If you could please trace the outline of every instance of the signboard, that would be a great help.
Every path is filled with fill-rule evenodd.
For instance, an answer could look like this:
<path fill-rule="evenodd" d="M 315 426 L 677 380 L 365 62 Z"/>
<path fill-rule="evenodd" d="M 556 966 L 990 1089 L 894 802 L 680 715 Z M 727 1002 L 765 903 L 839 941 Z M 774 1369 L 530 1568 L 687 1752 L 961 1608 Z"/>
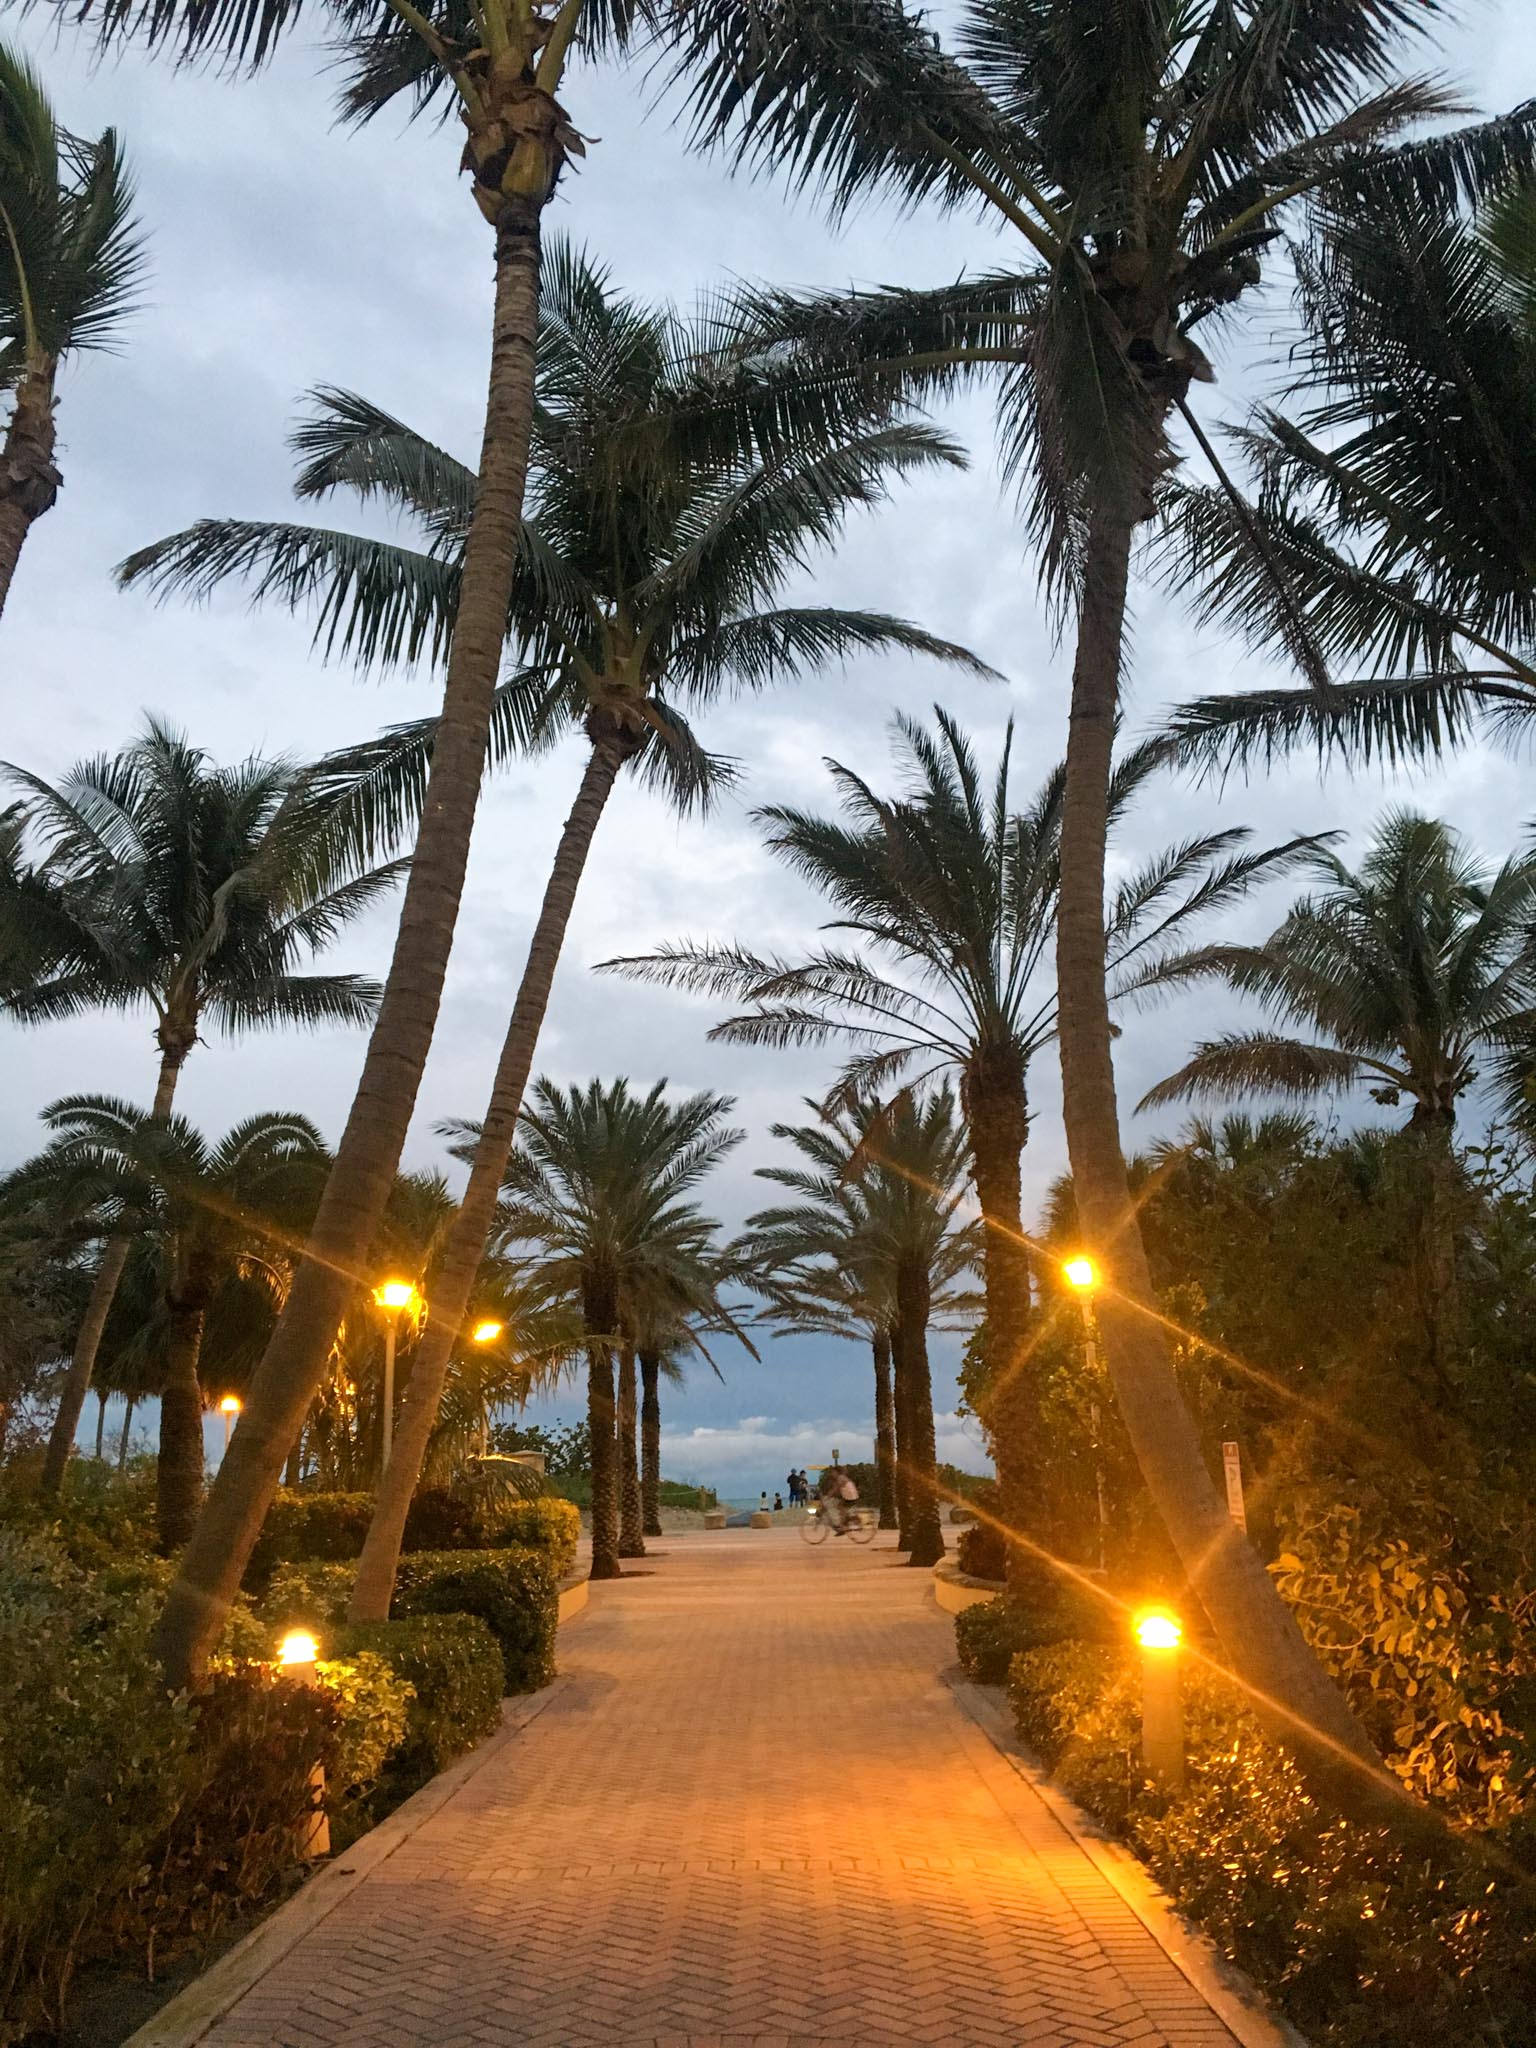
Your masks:
<path fill-rule="evenodd" d="M 1228 1508 L 1231 1518 L 1246 1535 L 1247 1528 L 1239 1444 L 1233 1440 L 1222 1444 L 1223 1464 Z"/>

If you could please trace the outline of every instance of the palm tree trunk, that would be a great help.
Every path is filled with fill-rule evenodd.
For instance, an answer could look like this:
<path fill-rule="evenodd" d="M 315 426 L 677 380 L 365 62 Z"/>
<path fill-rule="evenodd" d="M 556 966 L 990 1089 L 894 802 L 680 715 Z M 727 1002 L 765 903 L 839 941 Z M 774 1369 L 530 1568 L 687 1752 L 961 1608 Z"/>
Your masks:
<path fill-rule="evenodd" d="M 622 734 L 609 729 L 594 743 L 571 811 L 562 832 L 507 1031 L 464 1195 L 444 1244 L 428 1306 L 428 1317 L 396 1424 L 390 1459 L 381 1479 L 350 1602 L 349 1619 L 355 1623 L 388 1619 L 406 1518 L 438 1411 L 451 1357 L 485 1249 L 566 930 L 594 836 L 618 772 L 634 748 Z"/>
<path fill-rule="evenodd" d="M 605 1340 L 588 1343 L 588 1414 L 591 1443 L 591 1525 L 592 1555 L 589 1575 L 594 1581 L 622 1576 L 619 1558 L 619 1528 L 614 1380 L 612 1350 Z"/>
<path fill-rule="evenodd" d="M 54 505 L 62 479 L 54 461 L 56 434 L 54 412 L 53 372 L 51 368 L 25 370 L 13 391 L 13 409 L 0 455 L 0 614 L 4 610 L 24 542 L 33 523 Z"/>
<path fill-rule="evenodd" d="M 981 1419 L 991 1439 L 999 1483 L 1000 1517 L 1006 1529 L 1006 1576 L 1010 1593 L 1023 1596 L 1031 1551 L 1012 1537 L 1029 1532 L 1037 1490 L 1031 1481 L 1041 1455 L 1037 1391 L 1030 1363 L 1032 1303 L 1029 1261 L 1023 1233 L 1020 1159 L 1028 1128 L 1023 1062 L 1011 1047 L 1004 1054 L 979 1058 L 963 1089 L 978 1202 L 982 1214 L 987 1382 Z"/>
<path fill-rule="evenodd" d="M 896 1508 L 896 1437 L 890 1337 L 884 1329 L 875 1329 L 871 1338 L 875 1379 L 876 1455 L 879 1529 L 894 1529 L 898 1527 Z"/>
<path fill-rule="evenodd" d="M 103 1459 L 104 1451 L 105 1414 L 108 1397 L 98 1388 L 96 1392 L 98 1401 L 98 1418 L 95 1438 L 94 1457 L 99 1462 Z"/>
<path fill-rule="evenodd" d="M 49 1437 L 39 1489 L 44 1497 L 58 1495 L 72 1450 L 108 1317 L 130 1253 L 131 1239 L 123 1237 L 108 1240 L 92 1286 Z M 163 1047 L 151 1115 L 157 1119 L 169 1117 L 185 1055 Z"/>
<path fill-rule="evenodd" d="M 905 1452 L 910 1492 L 910 1566 L 932 1568 L 945 1554 L 936 1477 L 936 1444 L 927 1338 L 929 1288 L 926 1276 L 908 1269 L 897 1277 L 897 1310 L 908 1389 L 908 1446 Z"/>
<path fill-rule="evenodd" d="M 641 1557 L 645 1555 L 637 1437 L 638 1419 L 635 1351 L 632 1344 L 625 1342 L 620 1349 L 617 1410 L 617 1445 L 619 1457 L 619 1486 L 620 1530 L 618 1550 L 620 1557 Z"/>
<path fill-rule="evenodd" d="M 659 1358 L 641 1353 L 640 1365 L 642 1387 L 641 1406 L 641 1471 L 642 1529 L 645 1536 L 659 1536 L 663 1534 L 659 1516 L 661 1414 L 659 1396 Z"/>
<path fill-rule="evenodd" d="M 1145 1481 L 1232 1667 L 1276 1735 L 1292 1748 L 1313 1786 L 1349 1813 L 1401 1811 L 1401 1795 L 1386 1779 L 1368 1739 L 1305 1641 L 1258 1556 L 1230 1518 L 1205 1465 L 1195 1427 L 1172 1372 L 1121 1151 L 1106 988 L 1104 903 L 1107 815 L 1133 526 L 1128 516 L 1099 515 L 1090 534 L 1073 682 L 1062 818 L 1058 961 L 1059 1036 L 1065 1125 L 1079 1219 L 1105 1279 L 1096 1304 L 1106 1364 Z"/>
<path fill-rule="evenodd" d="M 125 1468 L 130 1442 L 131 1424 L 136 1405 L 136 1397 L 130 1395 L 127 1399 L 117 1457 L 117 1470 L 121 1473 Z"/>
<path fill-rule="evenodd" d="M 320 1384 L 348 1292 L 373 1240 L 394 1178 L 431 1044 L 461 895 L 485 756 L 517 553 L 531 428 L 538 311 L 540 199 L 506 203 L 496 223 L 496 286 L 487 410 L 474 511 L 466 541 L 452 645 L 422 815 L 388 977 L 357 1090 L 308 1244 L 157 1630 L 156 1650 L 173 1687 L 192 1682 L 222 1624 L 279 1481 L 282 1466 Z"/>
<path fill-rule="evenodd" d="M 898 1316 L 890 1331 L 893 1378 L 893 1421 L 895 1445 L 894 1489 L 899 1551 L 908 1551 L 911 1545 L 913 1496 L 909 1463 L 911 1453 L 912 1427 L 909 1374 L 904 1332 Z"/>
<path fill-rule="evenodd" d="M 162 1390 L 156 1488 L 157 1531 L 161 1552 L 171 1555 L 185 1543 L 194 1524 L 202 1498 L 204 1469 L 203 1408 L 198 1366 L 205 1314 L 201 1307 L 170 1300 L 165 1379 Z"/>

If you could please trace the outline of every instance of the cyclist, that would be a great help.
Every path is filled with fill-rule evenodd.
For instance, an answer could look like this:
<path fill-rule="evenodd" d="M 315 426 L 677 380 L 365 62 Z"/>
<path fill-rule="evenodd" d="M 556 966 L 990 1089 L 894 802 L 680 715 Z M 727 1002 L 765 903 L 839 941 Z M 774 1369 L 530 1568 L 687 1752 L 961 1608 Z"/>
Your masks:
<path fill-rule="evenodd" d="M 823 1468 L 818 1487 L 823 1513 L 834 1534 L 841 1537 L 848 1531 L 850 1505 L 859 1499 L 857 1485 L 840 1463 L 838 1450 L 834 1449 L 831 1464 Z"/>

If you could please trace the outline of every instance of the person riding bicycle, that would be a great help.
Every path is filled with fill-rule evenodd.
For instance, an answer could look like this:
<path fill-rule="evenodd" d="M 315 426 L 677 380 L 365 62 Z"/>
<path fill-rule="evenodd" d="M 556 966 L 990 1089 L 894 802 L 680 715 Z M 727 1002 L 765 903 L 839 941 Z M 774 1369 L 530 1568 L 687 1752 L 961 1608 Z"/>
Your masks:
<path fill-rule="evenodd" d="M 849 1525 L 851 1505 L 859 1499 L 858 1489 L 850 1474 L 840 1465 L 838 1452 L 834 1450 L 832 1463 L 822 1470 L 818 1488 L 823 1513 L 834 1534 L 840 1536 L 846 1533 Z"/>

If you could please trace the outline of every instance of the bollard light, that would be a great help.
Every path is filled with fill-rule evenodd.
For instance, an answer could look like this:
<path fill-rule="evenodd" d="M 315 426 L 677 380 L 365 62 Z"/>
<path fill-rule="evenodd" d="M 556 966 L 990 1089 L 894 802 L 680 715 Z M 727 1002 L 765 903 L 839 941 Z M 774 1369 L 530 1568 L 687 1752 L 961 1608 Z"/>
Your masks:
<path fill-rule="evenodd" d="M 1137 1614 L 1133 1629 L 1142 1653 L 1143 1681 L 1142 1756 L 1147 1775 L 1173 1790 L 1184 1782 L 1184 1735 L 1179 1660 L 1183 1629 L 1177 1617 L 1165 1608 L 1149 1608 Z"/>
<path fill-rule="evenodd" d="M 298 1823 L 294 1833 L 294 1847 L 300 1861 L 312 1861 L 330 1854 L 329 1820 L 325 1809 L 326 1784 L 323 1764 L 317 1762 L 311 1769 L 309 1782 L 310 1800 L 309 1810 Z M 283 1637 L 278 1648 L 278 1663 L 285 1676 L 312 1686 L 317 1682 L 316 1663 L 320 1649 L 315 1636 L 307 1630 L 292 1630 Z"/>

